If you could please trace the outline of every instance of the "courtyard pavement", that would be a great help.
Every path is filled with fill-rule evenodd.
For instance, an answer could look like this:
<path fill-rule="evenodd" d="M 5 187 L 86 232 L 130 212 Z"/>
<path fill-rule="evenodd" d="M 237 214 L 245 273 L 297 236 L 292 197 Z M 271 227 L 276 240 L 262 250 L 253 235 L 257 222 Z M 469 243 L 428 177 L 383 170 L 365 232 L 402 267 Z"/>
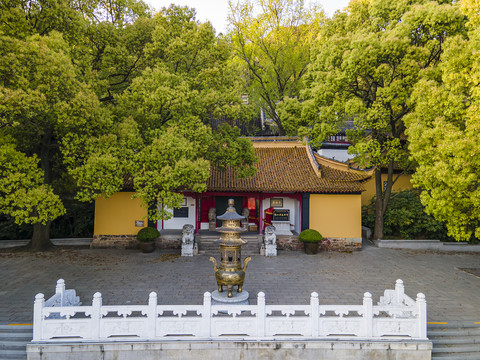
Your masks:
<path fill-rule="evenodd" d="M 362 304 L 363 292 L 371 292 L 376 303 L 385 289 L 392 289 L 397 279 L 403 279 L 406 294 L 415 299 L 417 293 L 422 292 L 426 295 L 428 321 L 469 321 L 480 322 L 480 254 L 444 253 L 387 249 L 364 245 L 363 251 L 349 253 L 323 252 L 316 255 L 307 255 L 301 252 L 280 251 L 277 257 L 254 256 L 247 269 L 244 287 L 250 294 L 250 303 L 256 303 L 256 294 L 261 291 L 265 292 L 267 304 L 308 304 L 311 291 L 319 292 L 320 304 Z M 214 271 L 208 255 L 201 255 L 193 257 L 177 257 L 177 253 L 156 251 L 150 254 L 142 254 L 139 250 L 87 249 L 63 247 L 46 253 L 32 253 L 6 249 L 0 251 L 0 324 L 13 323 L 31 323 L 34 297 L 41 291 L 47 298 L 53 295 L 58 278 L 64 278 L 68 289 L 75 289 L 84 305 L 89 305 L 95 292 L 101 292 L 105 305 L 138 304 L 147 304 L 150 291 L 158 292 L 158 304 L 201 304 L 204 292 L 216 290 Z"/>

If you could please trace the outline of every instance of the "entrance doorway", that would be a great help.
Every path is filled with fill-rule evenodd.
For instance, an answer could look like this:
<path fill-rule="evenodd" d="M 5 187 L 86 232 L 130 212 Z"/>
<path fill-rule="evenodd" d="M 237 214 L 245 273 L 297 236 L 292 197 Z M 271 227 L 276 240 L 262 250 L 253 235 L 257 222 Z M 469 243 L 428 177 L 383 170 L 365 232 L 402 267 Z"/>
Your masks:
<path fill-rule="evenodd" d="M 243 207 L 243 197 L 239 196 L 235 197 L 229 196 L 217 196 L 216 199 L 216 213 L 217 217 L 223 215 L 226 211 L 228 207 L 228 200 L 233 198 L 234 202 L 234 206 L 237 212 L 237 214 L 242 215 Z M 222 222 L 219 220 L 217 220 L 217 227 L 221 226 Z"/>

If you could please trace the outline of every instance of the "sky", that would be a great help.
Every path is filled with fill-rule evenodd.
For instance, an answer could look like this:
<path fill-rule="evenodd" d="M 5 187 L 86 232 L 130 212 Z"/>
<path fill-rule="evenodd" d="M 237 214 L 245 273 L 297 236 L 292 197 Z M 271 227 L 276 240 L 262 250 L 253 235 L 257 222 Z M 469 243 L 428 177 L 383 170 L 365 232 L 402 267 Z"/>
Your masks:
<path fill-rule="evenodd" d="M 209 20 L 211 22 L 217 33 L 221 32 L 225 32 L 227 15 L 228 13 L 228 0 L 144 0 L 157 10 L 161 9 L 163 7 L 167 7 L 172 3 L 197 9 L 197 19 L 201 21 Z M 332 16 L 336 10 L 340 10 L 347 6 L 349 1 L 347 0 L 317 0 L 323 7 L 328 16 Z"/>

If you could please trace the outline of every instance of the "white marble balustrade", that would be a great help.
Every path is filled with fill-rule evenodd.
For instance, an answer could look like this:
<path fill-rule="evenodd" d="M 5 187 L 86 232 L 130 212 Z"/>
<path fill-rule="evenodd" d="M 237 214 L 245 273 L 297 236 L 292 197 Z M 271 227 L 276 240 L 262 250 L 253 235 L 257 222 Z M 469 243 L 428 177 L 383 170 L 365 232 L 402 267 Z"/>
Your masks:
<path fill-rule="evenodd" d="M 340 337 L 344 339 L 377 339 L 400 338 L 426 340 L 426 303 L 424 294 L 418 293 L 416 302 L 405 294 L 402 280 L 398 280 L 394 290 L 386 290 L 378 304 L 374 306 L 371 294 L 366 292 L 363 297 L 363 305 L 319 305 L 318 293 L 312 292 L 309 305 L 266 305 L 264 292 L 259 292 L 256 305 L 212 305 L 210 292 L 204 294 L 203 305 L 157 305 L 157 293 L 151 292 L 147 305 L 102 305 L 102 295 L 95 292 L 91 306 L 47 306 L 43 294 L 37 294 L 34 306 L 34 342 L 81 341 L 155 340 L 183 338 L 194 339 L 239 339 L 257 340 L 280 339 L 315 339 Z"/>

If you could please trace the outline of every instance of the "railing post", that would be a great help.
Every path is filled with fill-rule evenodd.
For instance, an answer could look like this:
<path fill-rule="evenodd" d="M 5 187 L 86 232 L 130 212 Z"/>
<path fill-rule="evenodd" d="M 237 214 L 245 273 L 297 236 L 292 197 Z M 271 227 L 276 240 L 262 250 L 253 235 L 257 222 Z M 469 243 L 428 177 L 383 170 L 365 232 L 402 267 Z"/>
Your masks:
<path fill-rule="evenodd" d="M 96 340 L 100 338 L 100 326 L 101 318 L 102 296 L 100 292 L 98 292 L 94 294 L 92 304 L 92 311 L 91 318 L 92 324 L 91 331 L 92 329 L 91 338 L 92 340 Z"/>
<path fill-rule="evenodd" d="M 419 339 L 420 338 L 427 338 L 427 308 L 425 295 L 422 293 L 418 293 L 417 296 L 416 300 L 417 312 L 417 327 L 418 331 L 417 331 Z"/>
<path fill-rule="evenodd" d="M 43 316 L 43 310 L 45 302 L 44 295 L 45 294 L 40 293 L 35 296 L 34 306 L 33 323 L 33 341 L 38 341 L 42 340 Z"/>
<path fill-rule="evenodd" d="M 265 293 L 263 292 L 259 292 L 257 296 L 257 315 L 256 313 L 257 320 L 257 337 L 263 338 L 266 334 L 266 310 Z"/>
<path fill-rule="evenodd" d="M 157 311 L 157 293 L 152 291 L 149 295 L 148 309 L 147 314 L 147 338 L 152 339 L 156 337 L 156 333 Z"/>
<path fill-rule="evenodd" d="M 65 285 L 65 283 L 64 279 L 60 279 L 57 281 L 55 293 L 60 296 L 60 306 L 64 306 Z"/>
<path fill-rule="evenodd" d="M 212 318 L 211 309 L 211 295 L 209 292 L 205 292 L 204 295 L 203 309 L 202 318 L 203 322 L 202 327 L 202 332 L 204 337 L 211 337 L 211 316 Z"/>
<path fill-rule="evenodd" d="M 310 302 L 311 308 L 310 312 L 311 322 L 311 334 L 314 338 L 319 336 L 319 294 L 316 292 L 312 292 L 311 295 Z"/>
<path fill-rule="evenodd" d="M 397 278 L 395 286 L 395 291 L 396 303 L 397 305 L 402 304 L 404 296 L 404 284 L 402 280 Z"/>
<path fill-rule="evenodd" d="M 372 338 L 373 336 L 373 305 L 372 294 L 368 292 L 364 292 L 363 305 L 363 330 L 362 332 L 364 336 L 368 338 Z"/>

